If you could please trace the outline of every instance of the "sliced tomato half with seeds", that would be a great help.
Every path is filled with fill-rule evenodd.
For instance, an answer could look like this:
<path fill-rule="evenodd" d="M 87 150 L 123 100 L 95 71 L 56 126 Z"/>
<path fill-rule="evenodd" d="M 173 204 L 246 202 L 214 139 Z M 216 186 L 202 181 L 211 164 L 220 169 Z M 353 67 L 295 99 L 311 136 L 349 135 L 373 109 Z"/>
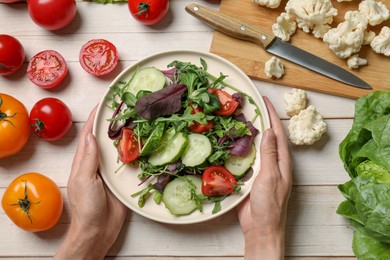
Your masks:
<path fill-rule="evenodd" d="M 202 193 L 207 196 L 211 197 L 228 195 L 234 192 L 237 185 L 237 182 L 235 178 L 232 173 L 223 166 L 217 165 L 209 166 L 204 170 L 202 176 Z"/>
<path fill-rule="evenodd" d="M 41 52 L 40 52 L 34 56 L 29 63 L 27 70 L 27 76 L 33 83 L 42 88 L 47 89 L 53 88 L 59 85 L 64 79 L 68 71 L 67 66 L 65 60 L 59 52 L 52 50 L 46 50 Z"/>
<path fill-rule="evenodd" d="M 117 66 L 118 62 L 118 53 L 116 47 L 110 42 L 106 40 L 102 39 L 94 39 L 89 41 L 83 45 L 80 51 L 79 58 L 80 63 L 83 69 L 90 74 L 97 76 L 101 76 L 105 75 L 109 73 Z"/>
<path fill-rule="evenodd" d="M 239 106 L 239 102 L 234 99 L 230 94 L 225 91 L 220 89 L 210 88 L 209 87 L 208 92 L 217 96 L 219 101 L 220 107 L 220 109 L 214 111 L 215 114 L 223 116 L 228 116 L 234 113 L 238 106 Z"/>
<path fill-rule="evenodd" d="M 137 159 L 139 157 L 140 153 L 140 145 L 138 141 L 138 137 L 131 128 L 123 128 L 122 131 L 122 136 L 117 147 L 120 161 L 124 163 L 128 163 L 133 161 Z"/>

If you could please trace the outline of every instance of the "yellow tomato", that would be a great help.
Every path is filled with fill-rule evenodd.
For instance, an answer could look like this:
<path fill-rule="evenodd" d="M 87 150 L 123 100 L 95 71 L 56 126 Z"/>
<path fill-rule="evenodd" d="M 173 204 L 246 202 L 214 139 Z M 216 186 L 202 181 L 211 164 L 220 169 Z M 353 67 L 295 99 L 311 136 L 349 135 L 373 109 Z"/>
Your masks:
<path fill-rule="evenodd" d="M 30 131 L 29 120 L 28 112 L 23 104 L 19 101 L 13 97 L 6 94 L 0 93 L 0 159 L 17 153 L 24 147 L 28 140 Z"/>
<path fill-rule="evenodd" d="M 56 225 L 62 214 L 63 206 L 63 199 L 60 190 L 54 181 L 47 177 L 39 173 L 31 172 L 19 176 L 10 184 L 4 193 L 2 200 L 2 206 L 4 211 L 11 220 L 19 227 L 27 231 L 34 232 L 44 231 L 50 229 Z"/>

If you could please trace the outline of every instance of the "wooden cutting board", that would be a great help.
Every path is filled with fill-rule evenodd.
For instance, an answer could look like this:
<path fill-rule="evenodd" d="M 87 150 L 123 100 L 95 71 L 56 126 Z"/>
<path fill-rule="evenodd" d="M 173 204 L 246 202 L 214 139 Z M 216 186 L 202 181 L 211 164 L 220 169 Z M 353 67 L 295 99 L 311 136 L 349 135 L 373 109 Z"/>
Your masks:
<path fill-rule="evenodd" d="M 331 79 L 292 63 L 286 60 L 282 60 L 285 67 L 285 75 L 280 79 L 269 79 L 265 77 L 264 66 L 265 62 L 273 56 L 264 51 L 261 47 L 249 42 L 239 40 L 216 31 L 213 36 L 210 51 L 227 59 L 242 69 L 249 77 L 288 86 L 321 92 L 355 99 L 363 95 L 368 94 L 372 90 L 365 90 L 353 87 L 347 85 Z M 292 37 L 290 41 L 291 44 L 310 52 L 350 71 L 371 85 L 376 90 L 390 90 L 390 58 L 383 55 L 374 53 L 370 46 L 363 46 L 358 55 L 368 60 L 368 65 L 360 67 L 358 70 L 352 70 L 348 68 L 346 61 L 337 57 L 333 53 L 322 40 L 316 38 L 311 34 L 307 34 L 297 27 L 297 31 Z M 245 21 L 259 26 L 272 32 L 271 26 L 275 22 L 278 15 L 283 12 L 287 0 L 282 1 L 280 7 L 276 9 L 271 9 L 259 6 L 251 2 L 251 0 L 221 0 L 220 11 L 229 14 Z M 336 27 L 338 23 L 344 21 L 344 15 L 347 10 L 358 10 L 358 3 L 361 1 L 343 2 L 340 3 L 332 0 L 334 7 L 338 9 L 338 14 L 335 18 L 332 27 Z M 378 34 L 380 30 L 383 26 L 390 26 L 390 19 L 382 24 L 369 28 Z M 383 0 L 389 9 L 390 7 L 390 0 Z"/>

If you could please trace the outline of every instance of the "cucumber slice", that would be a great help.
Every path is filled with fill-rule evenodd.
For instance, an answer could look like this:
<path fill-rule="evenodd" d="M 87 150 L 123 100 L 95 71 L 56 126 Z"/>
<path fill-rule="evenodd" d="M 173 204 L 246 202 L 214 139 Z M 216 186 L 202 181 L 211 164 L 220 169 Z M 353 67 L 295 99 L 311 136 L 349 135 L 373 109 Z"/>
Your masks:
<path fill-rule="evenodd" d="M 194 199 L 193 187 L 190 184 L 189 179 L 196 187 L 195 193 L 198 194 L 201 189 L 201 179 L 195 176 L 186 176 L 184 177 L 180 177 L 176 178 L 167 184 L 165 188 L 163 193 L 162 200 L 169 211 L 174 215 L 185 215 L 189 214 L 194 211 L 198 207 Z"/>
<path fill-rule="evenodd" d="M 135 97 L 140 90 L 145 90 L 153 92 L 157 91 L 163 88 L 166 84 L 166 78 L 164 74 L 158 69 L 154 67 L 145 67 L 136 72 L 129 85 L 128 89 L 129 93 L 130 91 Z"/>
<path fill-rule="evenodd" d="M 233 156 L 229 156 L 225 161 L 225 162 L 224 166 L 234 175 L 236 179 L 238 179 L 242 178 L 250 167 L 251 167 L 255 160 L 256 156 L 256 148 L 254 144 L 253 143 L 251 151 L 244 157 Z"/>
<path fill-rule="evenodd" d="M 175 133 L 175 130 L 172 128 L 165 132 L 161 140 L 161 146 L 154 152 L 150 154 L 148 160 L 152 165 L 157 166 L 168 164 L 177 161 L 180 157 L 186 148 L 188 143 L 188 138 L 183 132 Z"/>
<path fill-rule="evenodd" d="M 197 166 L 205 162 L 207 159 L 212 153 L 212 145 L 209 139 L 205 135 L 194 133 L 188 135 L 189 142 L 186 149 L 182 155 L 181 158 L 183 164 L 189 167 L 192 167 Z"/>
<path fill-rule="evenodd" d="M 160 145 L 160 142 L 164 133 L 165 123 L 163 122 L 159 122 L 156 127 L 152 132 L 146 141 L 141 150 L 140 155 L 143 156 L 147 155 L 157 150 L 157 149 Z"/>

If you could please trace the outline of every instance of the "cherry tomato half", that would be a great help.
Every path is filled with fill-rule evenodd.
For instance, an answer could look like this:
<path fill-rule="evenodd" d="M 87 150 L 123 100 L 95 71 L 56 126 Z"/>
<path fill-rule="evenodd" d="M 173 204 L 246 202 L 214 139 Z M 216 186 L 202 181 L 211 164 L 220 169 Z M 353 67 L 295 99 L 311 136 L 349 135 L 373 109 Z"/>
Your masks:
<path fill-rule="evenodd" d="M 213 166 L 208 166 L 204 171 L 202 177 L 202 193 L 207 196 L 211 197 L 216 196 L 222 196 L 232 194 L 237 184 L 235 177 L 231 174 L 229 170 L 228 170 L 223 166 L 215 165 Z"/>
<path fill-rule="evenodd" d="M 28 0 L 28 11 L 30 16 L 35 23 L 44 28 L 48 30 L 57 30 L 62 28 L 68 25 L 72 21 L 75 16 L 77 9 L 75 0 Z"/>
<path fill-rule="evenodd" d="M 21 67 L 23 63 L 25 58 L 25 54 L 24 49 L 21 43 L 15 38 L 10 35 L 0 34 L 0 75 L 8 75 L 13 73 Z"/>
<path fill-rule="evenodd" d="M 222 89 L 209 88 L 208 91 L 209 93 L 214 94 L 218 97 L 221 109 L 219 109 L 212 112 L 218 115 L 225 116 L 232 115 L 239 105 L 239 102 L 234 99 L 230 94 L 225 91 L 221 90 Z"/>
<path fill-rule="evenodd" d="M 56 225 L 62 214 L 63 206 L 63 200 L 62 195 L 56 183 L 49 178 L 41 174 L 37 173 L 31 172 L 19 176 L 8 186 L 2 197 L 2 208 L 9 218 L 19 227 L 27 231 L 34 232 L 44 231 L 50 229 Z"/>
<path fill-rule="evenodd" d="M 90 74 L 97 76 L 102 76 L 107 74 L 113 70 L 116 66 L 118 62 L 118 53 L 116 47 L 110 42 L 106 40 L 102 39 L 95 39 L 89 41 L 82 46 L 79 56 L 79 60 L 81 65 L 84 70 Z"/>
<path fill-rule="evenodd" d="M 132 162 L 138 158 L 140 154 L 140 146 L 138 142 L 138 137 L 131 128 L 122 128 L 122 136 L 117 147 L 120 161 L 124 163 Z"/>
<path fill-rule="evenodd" d="M 149 25 L 155 24 L 164 18 L 167 13 L 169 9 L 169 0 L 129 0 L 128 5 L 131 15 L 138 21 L 144 24 Z"/>
<path fill-rule="evenodd" d="M 24 147 L 28 140 L 30 131 L 29 126 L 29 118 L 28 113 L 24 105 L 18 100 L 11 96 L 1 93 L 0 94 L 0 159 L 17 153 Z"/>
<path fill-rule="evenodd" d="M 208 124 L 201 124 L 195 121 L 194 120 L 193 125 L 189 126 L 190 131 L 194 132 L 195 133 L 201 133 L 209 130 L 213 128 L 214 127 L 214 123 L 212 120 L 208 120 L 207 123 Z M 191 114 L 195 114 L 203 111 L 202 107 L 198 106 L 195 109 L 194 107 L 191 103 L 190 105 L 192 109 L 192 110 Z"/>
<path fill-rule="evenodd" d="M 68 71 L 66 63 L 64 58 L 57 52 L 53 50 L 46 50 L 41 52 L 40 52 L 33 57 L 30 62 L 27 69 L 27 76 L 33 83 L 42 88 L 47 89 L 53 88 L 59 85 L 64 79 Z"/>
<path fill-rule="evenodd" d="M 44 140 L 49 141 L 53 141 L 57 140 L 61 138 L 68 132 L 72 125 L 72 115 L 70 110 L 65 103 L 58 99 L 54 98 L 44 98 L 37 102 L 32 108 L 30 114 L 30 122 L 31 128 L 38 136 Z"/>

